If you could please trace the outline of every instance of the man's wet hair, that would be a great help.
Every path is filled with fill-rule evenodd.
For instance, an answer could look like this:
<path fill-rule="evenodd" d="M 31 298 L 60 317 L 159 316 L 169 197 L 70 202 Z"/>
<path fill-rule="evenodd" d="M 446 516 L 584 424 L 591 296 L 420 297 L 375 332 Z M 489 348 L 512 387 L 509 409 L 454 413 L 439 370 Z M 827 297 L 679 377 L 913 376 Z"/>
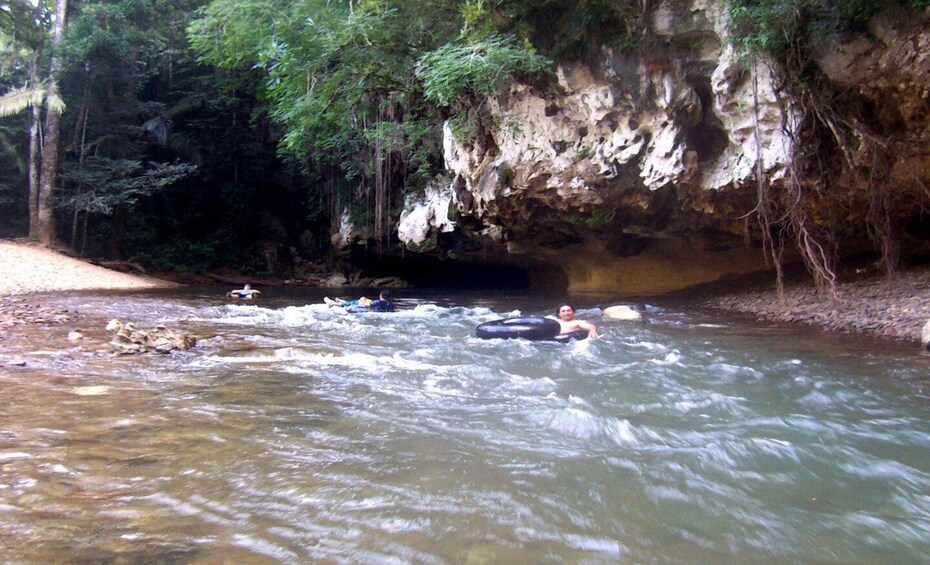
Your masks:
<path fill-rule="evenodd" d="M 379 294 L 380 299 L 389 301 L 393 299 L 391 292 L 387 289 L 382 289 Z"/>
<path fill-rule="evenodd" d="M 562 302 L 564 303 L 559 304 L 556 309 L 556 317 L 558 317 L 559 313 L 559 312 L 562 308 L 563 307 L 567 306 L 572 309 L 573 313 L 577 309 L 571 304 L 566 302 Z"/>

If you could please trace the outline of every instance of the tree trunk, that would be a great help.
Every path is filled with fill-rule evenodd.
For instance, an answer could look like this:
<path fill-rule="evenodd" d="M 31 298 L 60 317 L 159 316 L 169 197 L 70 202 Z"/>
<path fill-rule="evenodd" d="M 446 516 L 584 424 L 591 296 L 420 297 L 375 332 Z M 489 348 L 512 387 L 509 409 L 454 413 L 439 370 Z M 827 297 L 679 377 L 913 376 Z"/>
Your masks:
<path fill-rule="evenodd" d="M 48 247 L 55 243 L 56 233 L 53 205 L 53 196 L 56 183 L 59 162 L 61 115 L 46 104 L 47 110 L 44 135 L 38 199 L 37 232 L 39 241 Z M 62 64 L 60 49 L 62 45 L 66 27 L 68 0 L 56 0 L 55 16 L 52 41 L 53 54 L 49 71 L 49 94 L 47 98 L 59 95 L 57 80 L 61 72 Z"/>
<path fill-rule="evenodd" d="M 40 135 L 41 113 L 40 105 L 34 105 L 31 111 L 32 115 L 29 130 L 28 180 L 29 238 L 35 240 L 39 239 L 39 212 L 38 205 L 39 183 Z"/>
<path fill-rule="evenodd" d="M 86 128 L 89 110 L 89 102 L 90 90 L 88 85 L 85 89 L 84 101 L 82 104 L 82 111 L 79 117 L 79 122 L 82 126 L 79 150 L 79 170 L 83 171 L 83 166 L 85 154 Z M 71 245 L 72 249 L 76 249 L 76 241 L 81 199 L 83 192 L 83 181 L 79 181 L 78 185 L 75 189 L 74 209 L 73 213 L 72 224 Z M 89 212 L 85 211 L 85 214 Z"/>
<path fill-rule="evenodd" d="M 33 104 L 31 111 L 31 120 L 29 131 L 28 182 L 29 239 L 39 240 L 38 226 L 39 228 L 38 211 L 39 181 L 40 180 L 39 163 L 41 152 L 40 132 L 41 124 L 41 105 Z M 44 42 L 40 41 L 37 46 L 30 64 L 30 83 L 34 89 L 40 84 L 40 62 L 42 57 Z"/>

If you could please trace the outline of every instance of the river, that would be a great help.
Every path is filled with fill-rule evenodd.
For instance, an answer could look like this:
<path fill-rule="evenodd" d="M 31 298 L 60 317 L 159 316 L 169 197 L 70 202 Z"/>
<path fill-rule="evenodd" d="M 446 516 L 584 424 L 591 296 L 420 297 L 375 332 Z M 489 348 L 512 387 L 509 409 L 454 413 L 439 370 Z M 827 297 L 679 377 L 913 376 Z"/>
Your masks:
<path fill-rule="evenodd" d="M 321 305 L 321 289 L 270 289 L 255 303 L 227 303 L 214 288 L 136 293 L 65 293 L 36 299 L 78 312 L 87 338 L 74 344 L 64 338 L 71 326 L 37 326 L 5 331 L 2 356 L 26 359 L 26 367 L 0 367 L 0 547 L 4 563 L 92 562 L 205 563 L 241 562 L 490 563 L 926 563 L 930 548 L 930 370 L 916 347 L 715 317 L 680 305 L 647 300 L 644 322 L 598 321 L 593 307 L 610 303 L 580 296 L 578 314 L 598 323 L 602 338 L 567 344 L 474 338 L 476 324 L 504 316 L 546 314 L 559 302 L 555 297 L 467 293 L 448 296 L 401 291 L 401 312 L 351 315 Z M 99 352 L 110 317 L 149 327 L 161 322 L 202 338 L 194 349 L 169 355 L 111 356 Z"/>

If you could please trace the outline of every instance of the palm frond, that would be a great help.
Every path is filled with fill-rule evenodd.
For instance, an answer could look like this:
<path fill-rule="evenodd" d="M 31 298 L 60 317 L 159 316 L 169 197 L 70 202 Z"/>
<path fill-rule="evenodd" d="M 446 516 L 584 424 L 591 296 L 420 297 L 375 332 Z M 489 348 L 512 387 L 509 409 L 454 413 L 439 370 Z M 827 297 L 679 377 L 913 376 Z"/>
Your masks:
<path fill-rule="evenodd" d="M 66 105 L 63 100 L 58 94 L 57 92 L 52 92 L 48 94 L 46 102 L 49 110 L 50 111 L 60 114 L 64 112 Z"/>
<path fill-rule="evenodd" d="M 30 107 L 41 105 L 44 100 L 48 105 L 49 111 L 61 114 L 66 106 L 63 100 L 58 93 L 48 90 L 45 80 L 38 88 L 32 88 L 28 86 L 12 89 L 0 97 L 0 117 L 5 117 L 16 114 Z"/>
<path fill-rule="evenodd" d="M 12 89 L 0 97 L 0 117 L 4 117 L 16 114 L 28 108 L 41 103 L 45 95 L 45 89 L 35 89 L 26 87 Z"/>

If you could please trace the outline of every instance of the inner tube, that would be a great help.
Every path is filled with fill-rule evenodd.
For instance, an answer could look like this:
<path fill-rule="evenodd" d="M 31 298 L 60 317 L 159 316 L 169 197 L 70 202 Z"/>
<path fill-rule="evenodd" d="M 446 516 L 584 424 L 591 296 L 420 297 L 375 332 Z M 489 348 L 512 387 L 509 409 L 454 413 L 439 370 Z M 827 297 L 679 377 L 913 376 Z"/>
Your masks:
<path fill-rule="evenodd" d="M 586 339 L 589 335 L 588 330 L 580 329 L 571 332 L 559 334 L 552 339 L 560 343 L 567 343 L 573 341 L 578 341 Z"/>
<path fill-rule="evenodd" d="M 558 321 L 549 318 L 537 317 L 514 317 L 486 322 L 477 326 L 475 331 L 477 338 L 488 339 L 498 338 L 503 339 L 513 339 L 520 338 L 532 340 L 552 340 L 560 333 L 561 327 Z"/>
<path fill-rule="evenodd" d="M 359 305 L 346 308 L 346 312 L 351 313 L 366 313 L 370 312 L 381 313 L 388 313 L 395 312 L 397 308 L 392 305 L 383 304 L 381 305 L 374 303 L 369 306 L 361 306 Z"/>

